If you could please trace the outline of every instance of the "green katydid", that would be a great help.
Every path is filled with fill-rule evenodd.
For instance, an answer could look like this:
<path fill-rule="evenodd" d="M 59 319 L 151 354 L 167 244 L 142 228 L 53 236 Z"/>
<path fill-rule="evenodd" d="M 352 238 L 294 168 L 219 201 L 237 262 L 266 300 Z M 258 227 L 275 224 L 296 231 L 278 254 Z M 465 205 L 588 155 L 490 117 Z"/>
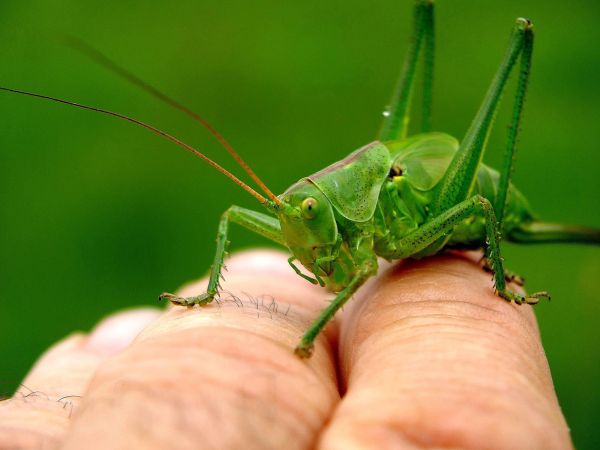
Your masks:
<path fill-rule="evenodd" d="M 499 247 L 500 238 L 523 243 L 561 242 L 600 244 L 600 229 L 543 222 L 535 218 L 525 198 L 510 182 L 517 140 L 530 71 L 533 45 L 533 26 L 529 20 L 518 18 L 513 29 L 507 51 L 477 114 L 461 142 L 446 134 L 430 131 L 433 73 L 434 39 L 433 0 L 417 0 L 414 9 L 414 33 L 400 77 L 376 141 L 367 145 L 328 167 L 295 183 L 279 196 L 274 195 L 231 147 L 226 140 L 199 116 L 120 67 L 93 49 L 80 47 L 98 61 L 148 92 L 196 119 L 216 137 L 265 193 L 265 197 L 195 149 L 174 137 L 154 127 L 124 115 L 55 98 L 7 88 L 1 90 L 38 97 L 106 114 L 138 124 L 170 140 L 211 164 L 258 200 L 267 209 L 267 214 L 233 206 L 223 213 L 218 229 L 217 247 L 206 292 L 196 297 L 182 298 L 165 292 L 161 297 L 179 305 L 207 305 L 219 294 L 219 282 L 228 246 L 228 228 L 231 221 L 288 248 L 292 254 L 288 262 L 295 272 L 312 283 L 326 287 L 337 294 L 306 331 L 294 353 L 303 358 L 311 356 L 315 338 L 343 305 L 377 269 L 379 256 L 389 260 L 426 257 L 451 248 L 485 248 L 485 267 L 493 272 L 496 294 L 509 302 L 533 304 L 550 295 L 543 291 L 523 296 L 507 289 L 507 279 L 512 279 L 504 269 Z M 518 81 L 507 144 L 501 171 L 497 172 L 481 163 L 500 100 L 510 75 L 518 64 Z M 417 65 L 422 61 L 422 129 L 420 134 L 407 137 Z M 313 275 L 307 276 L 294 264 L 296 260 Z"/>

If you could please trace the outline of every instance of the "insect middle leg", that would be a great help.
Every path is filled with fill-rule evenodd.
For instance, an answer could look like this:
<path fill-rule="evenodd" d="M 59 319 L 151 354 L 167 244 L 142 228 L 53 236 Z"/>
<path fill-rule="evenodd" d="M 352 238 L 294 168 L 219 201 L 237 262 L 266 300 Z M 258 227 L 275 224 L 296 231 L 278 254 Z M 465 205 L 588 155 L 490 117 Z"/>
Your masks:
<path fill-rule="evenodd" d="M 398 252 L 390 257 L 394 259 L 403 259 L 419 252 L 438 241 L 452 232 L 455 226 L 465 219 L 477 213 L 482 213 L 485 221 L 486 245 L 486 256 L 489 260 L 495 283 L 495 289 L 499 296 L 508 301 L 513 301 L 518 304 L 526 303 L 531 304 L 537 303 L 540 298 L 549 298 L 548 292 L 538 292 L 524 296 L 508 290 L 506 286 L 505 273 L 499 247 L 500 237 L 493 207 L 489 200 L 481 196 L 477 195 L 456 205 L 431 219 L 407 236 L 399 240 L 397 244 Z"/>
<path fill-rule="evenodd" d="M 525 278 L 518 274 L 507 269 L 505 269 L 504 273 L 504 277 L 506 282 L 512 282 L 520 286 L 525 286 Z M 490 260 L 485 256 L 484 256 L 480 262 L 484 271 L 491 273 L 493 273 L 493 268 Z"/>
<path fill-rule="evenodd" d="M 217 247 L 212 266 L 208 286 L 206 292 L 197 296 L 183 298 L 169 293 L 164 293 L 159 296 L 160 300 L 166 299 L 175 304 L 187 306 L 192 306 L 196 304 L 203 305 L 210 303 L 218 293 L 220 286 L 219 284 L 229 243 L 228 238 L 228 229 L 230 221 L 236 223 L 269 239 L 280 244 L 285 245 L 278 220 L 276 218 L 251 210 L 235 206 L 232 206 L 224 212 L 219 223 L 217 237 L 216 241 Z"/>

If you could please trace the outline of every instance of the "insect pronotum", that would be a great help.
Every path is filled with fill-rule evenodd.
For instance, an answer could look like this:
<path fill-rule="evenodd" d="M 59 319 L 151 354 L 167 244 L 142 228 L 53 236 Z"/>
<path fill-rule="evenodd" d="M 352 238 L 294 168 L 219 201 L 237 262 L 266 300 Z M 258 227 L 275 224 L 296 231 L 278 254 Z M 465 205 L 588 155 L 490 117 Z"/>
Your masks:
<path fill-rule="evenodd" d="M 282 195 L 274 195 L 216 130 L 197 114 L 120 67 L 97 51 L 78 41 L 72 42 L 83 52 L 144 90 L 197 120 L 224 146 L 258 186 L 263 195 L 186 143 L 152 126 L 125 115 L 52 97 L 4 87 L 0 90 L 41 98 L 105 114 L 140 125 L 186 149 L 228 177 L 260 202 L 267 214 L 232 206 L 224 212 L 218 227 L 217 247 L 206 292 L 198 296 L 185 298 L 164 292 L 160 297 L 179 305 L 206 305 L 219 295 L 219 281 L 227 249 L 229 223 L 236 223 L 288 248 L 291 253 L 289 264 L 298 275 L 337 294 L 308 328 L 295 350 L 298 356 L 305 358 L 311 355 L 315 338 L 335 314 L 366 280 L 376 273 L 378 256 L 390 260 L 427 257 L 447 249 L 485 248 L 485 269 L 492 271 L 497 295 L 508 302 L 533 304 L 550 295 L 545 291 L 522 296 L 508 289 L 506 280 L 521 281 L 505 271 L 500 251 L 500 238 L 523 243 L 573 242 L 596 245 L 600 243 L 600 229 L 540 221 L 531 211 L 525 198 L 510 182 L 530 70 L 533 46 L 533 25 L 528 19 L 518 18 L 513 28 L 507 50 L 476 116 L 460 142 L 450 135 L 430 131 L 434 50 L 433 0 L 416 0 L 414 8 L 414 29 L 407 56 L 376 141 L 357 150 L 344 159 L 294 183 Z M 509 132 L 501 169 L 498 173 L 481 162 L 500 101 L 510 75 L 515 70 L 518 78 Z M 407 136 L 417 65 L 423 63 L 421 133 Z M 313 275 L 303 274 L 293 261 L 297 261 Z"/>

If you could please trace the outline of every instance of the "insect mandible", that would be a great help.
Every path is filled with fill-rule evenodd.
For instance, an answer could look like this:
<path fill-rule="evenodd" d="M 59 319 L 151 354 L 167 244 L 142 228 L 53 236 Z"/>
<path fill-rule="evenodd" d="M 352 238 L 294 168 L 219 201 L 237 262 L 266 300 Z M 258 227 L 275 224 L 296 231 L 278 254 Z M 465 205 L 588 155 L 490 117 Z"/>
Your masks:
<path fill-rule="evenodd" d="M 416 0 L 414 8 L 414 30 L 407 56 L 376 141 L 365 146 L 326 168 L 295 183 L 279 196 L 273 194 L 231 147 L 224 138 L 199 116 L 111 62 L 93 49 L 81 47 L 91 56 L 147 91 L 197 119 L 219 140 L 263 191 L 265 197 L 195 149 L 161 130 L 127 116 L 47 96 L 6 88 L 1 90 L 38 97 L 106 114 L 138 124 L 172 141 L 203 159 L 247 191 L 265 207 L 267 214 L 233 206 L 223 213 L 218 229 L 217 247 L 206 293 L 195 297 L 183 298 L 165 292 L 161 297 L 176 304 L 189 306 L 209 304 L 219 293 L 219 281 L 228 245 L 228 224 L 235 223 L 288 248 L 292 255 L 289 259 L 290 266 L 299 275 L 336 293 L 335 297 L 310 326 L 295 349 L 296 355 L 305 358 L 311 355 L 315 338 L 336 313 L 367 279 L 376 273 L 378 256 L 390 260 L 425 257 L 449 249 L 485 248 L 485 268 L 493 272 L 496 294 L 507 301 L 532 304 L 549 295 L 543 291 L 523 296 L 508 289 L 507 280 L 520 281 L 505 271 L 500 253 L 500 239 L 528 243 L 559 242 L 600 243 L 600 229 L 544 222 L 536 219 L 523 195 L 510 182 L 530 70 L 533 46 L 533 26 L 530 20 L 519 18 L 513 28 L 507 50 L 476 116 L 460 142 L 447 134 L 430 131 L 434 53 L 433 0 Z M 517 72 L 518 79 L 508 138 L 501 171 L 497 172 L 481 163 L 500 100 L 512 71 Z M 412 98 L 415 89 L 417 66 L 423 64 L 421 133 L 408 137 Z M 308 277 L 296 266 L 296 260 L 313 275 Z"/>

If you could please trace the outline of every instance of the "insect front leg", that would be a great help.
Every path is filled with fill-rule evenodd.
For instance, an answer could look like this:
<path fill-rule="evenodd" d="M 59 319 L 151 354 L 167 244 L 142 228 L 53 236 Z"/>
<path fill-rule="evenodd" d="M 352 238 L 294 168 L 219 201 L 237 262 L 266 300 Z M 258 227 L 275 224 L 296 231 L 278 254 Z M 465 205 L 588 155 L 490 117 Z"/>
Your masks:
<path fill-rule="evenodd" d="M 486 240 L 486 255 L 494 275 L 495 289 L 499 296 L 509 301 L 514 301 L 518 304 L 526 303 L 531 304 L 537 303 L 540 298 L 551 298 L 547 292 L 539 292 L 524 296 L 508 290 L 506 286 L 505 273 L 499 247 L 500 241 L 499 232 L 493 208 L 489 200 L 477 194 L 431 219 L 416 230 L 397 242 L 398 252 L 390 257 L 394 259 L 403 259 L 419 252 L 451 233 L 457 224 L 476 213 L 483 213 L 485 222 Z"/>
<path fill-rule="evenodd" d="M 203 305 L 210 303 L 218 293 L 220 279 L 229 242 L 227 238 L 229 222 L 236 223 L 269 239 L 282 245 L 285 245 L 283 239 L 279 222 L 276 218 L 254 211 L 232 205 L 229 209 L 224 212 L 219 223 L 217 237 L 216 241 L 217 245 L 216 251 L 211 269 L 208 286 L 206 292 L 200 295 L 192 297 L 181 297 L 168 293 L 164 293 L 159 296 L 160 300 L 166 299 L 175 304 L 186 306 Z"/>
<path fill-rule="evenodd" d="M 317 318 L 312 323 L 309 328 L 302 337 L 300 342 L 294 351 L 296 355 L 302 358 L 309 358 L 313 352 L 314 346 L 314 340 L 336 313 L 346 302 L 360 287 L 368 278 L 376 273 L 377 267 L 376 261 L 368 261 L 362 266 L 346 288 L 339 292 L 327 308 L 322 311 Z"/>

